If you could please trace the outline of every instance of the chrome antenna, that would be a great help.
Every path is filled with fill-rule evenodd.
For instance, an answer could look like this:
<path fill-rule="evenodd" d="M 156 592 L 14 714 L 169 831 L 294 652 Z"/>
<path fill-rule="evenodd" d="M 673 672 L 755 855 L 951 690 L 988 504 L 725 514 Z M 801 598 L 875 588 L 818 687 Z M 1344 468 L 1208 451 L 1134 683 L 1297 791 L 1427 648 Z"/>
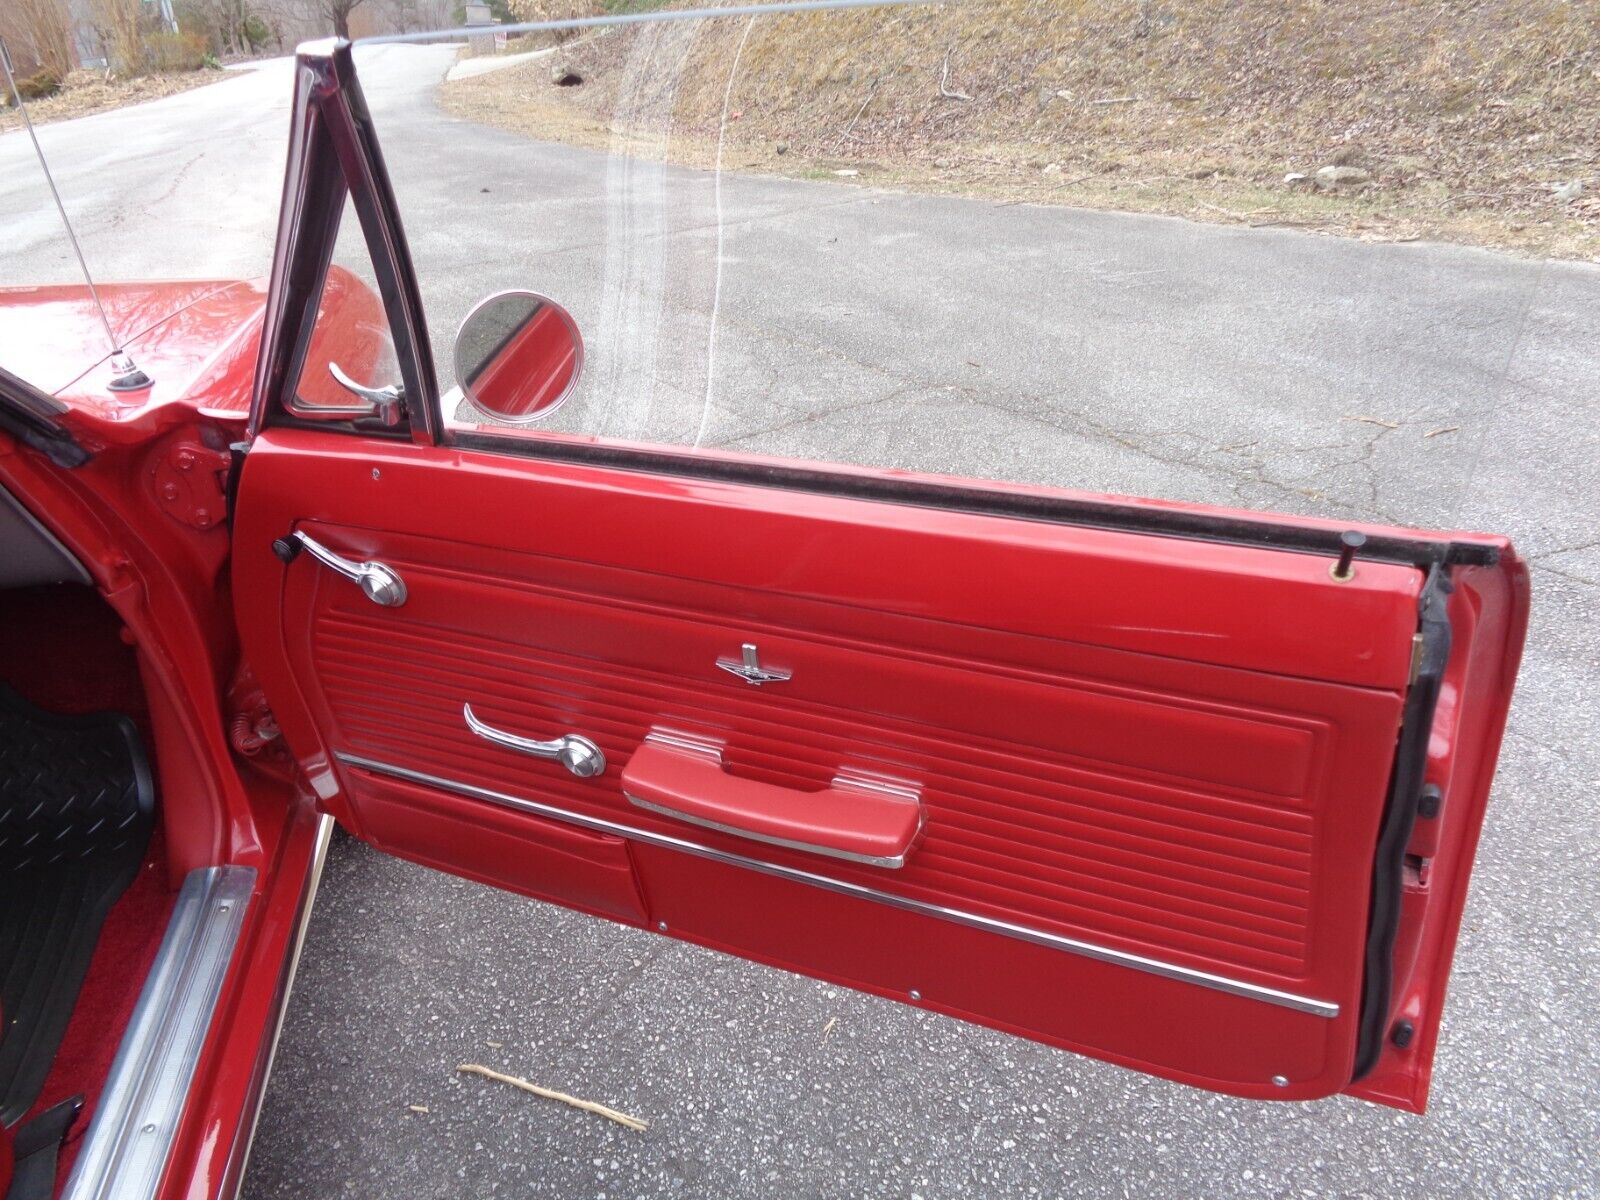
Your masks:
<path fill-rule="evenodd" d="M 140 370 L 119 343 L 114 333 L 39 142 L 26 105 L 20 94 L 6 42 L 0 37 L 0 67 L 4 72 L 9 89 L 18 108 L 72 247 L 78 261 L 111 348 L 111 364 L 115 376 L 108 386 L 115 391 L 135 391 L 150 387 L 153 381 Z"/>

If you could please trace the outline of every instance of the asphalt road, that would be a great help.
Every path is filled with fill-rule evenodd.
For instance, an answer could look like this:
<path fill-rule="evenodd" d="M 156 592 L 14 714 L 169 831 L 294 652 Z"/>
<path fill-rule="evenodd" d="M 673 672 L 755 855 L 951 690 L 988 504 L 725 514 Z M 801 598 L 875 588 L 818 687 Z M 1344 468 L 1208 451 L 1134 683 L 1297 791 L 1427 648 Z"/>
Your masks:
<path fill-rule="evenodd" d="M 1420 1120 L 1352 1101 L 1270 1106 L 1212 1096 L 460 882 L 338 841 L 322 888 L 245 1189 L 246 1196 L 523 1196 L 1578 1196 L 1600 1192 L 1600 1011 L 1596 1011 L 1600 641 L 1600 267 L 1530 262 L 1440 245 L 1389 246 L 1159 219 L 903 195 L 838 184 L 709 175 L 527 141 L 443 116 L 431 99 L 447 50 L 382 48 L 360 58 L 424 284 L 437 354 L 471 301 L 501 286 L 535 285 L 571 306 L 590 346 L 588 384 L 560 419 L 570 427 L 1174 498 L 1510 532 L 1534 564 L 1535 604 L 1528 651 L 1458 953 L 1430 1114 Z M 263 274 L 269 261 L 290 89 L 282 63 L 154 104 L 41 129 L 91 261 L 105 277 Z M 73 274 L 21 136 L 0 136 L 0 282 L 45 282 Z M 644 1135 L 454 1072 L 478 1060 L 649 1118 Z"/>

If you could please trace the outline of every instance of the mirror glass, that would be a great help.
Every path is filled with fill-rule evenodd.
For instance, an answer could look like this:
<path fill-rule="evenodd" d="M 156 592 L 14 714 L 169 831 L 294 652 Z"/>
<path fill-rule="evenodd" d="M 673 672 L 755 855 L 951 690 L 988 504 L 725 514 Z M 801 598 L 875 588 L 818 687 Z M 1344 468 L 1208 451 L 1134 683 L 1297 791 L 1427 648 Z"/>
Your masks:
<path fill-rule="evenodd" d="M 501 422 L 519 424 L 535 421 L 557 407 L 573 393 L 582 370 L 583 344 L 573 317 L 559 304 L 533 291 L 516 290 L 496 294 L 479 303 L 466 317 L 456 337 L 454 352 L 456 380 L 470 403 L 488 417 Z"/>

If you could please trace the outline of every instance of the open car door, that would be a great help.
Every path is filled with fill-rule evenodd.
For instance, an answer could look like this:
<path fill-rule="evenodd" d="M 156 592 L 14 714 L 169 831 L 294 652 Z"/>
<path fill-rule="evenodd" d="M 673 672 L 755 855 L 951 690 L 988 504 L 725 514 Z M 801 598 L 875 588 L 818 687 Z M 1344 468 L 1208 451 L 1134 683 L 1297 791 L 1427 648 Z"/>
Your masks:
<path fill-rule="evenodd" d="M 377 848 L 460 875 L 1206 1088 L 1254 1098 L 1310 1099 L 1344 1091 L 1419 1112 L 1425 1101 L 1448 971 L 1526 622 L 1527 575 L 1504 539 L 1362 527 L 1365 542 L 1326 522 L 728 455 L 446 428 L 401 225 L 344 45 L 301 51 L 287 187 L 248 450 L 234 504 L 234 590 L 245 649 L 292 751 L 327 812 Z M 348 192 L 366 235 L 404 387 L 360 412 L 307 409 L 296 381 L 323 371 L 312 337 L 338 212 Z"/>

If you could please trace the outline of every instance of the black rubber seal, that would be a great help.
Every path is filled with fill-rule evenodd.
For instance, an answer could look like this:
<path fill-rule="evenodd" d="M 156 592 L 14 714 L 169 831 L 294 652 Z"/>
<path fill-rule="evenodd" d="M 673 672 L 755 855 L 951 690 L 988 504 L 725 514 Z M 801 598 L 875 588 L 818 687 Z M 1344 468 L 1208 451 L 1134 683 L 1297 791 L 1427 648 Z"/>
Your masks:
<path fill-rule="evenodd" d="M 1435 567 L 1430 573 L 1419 599 L 1419 635 L 1422 639 L 1417 677 L 1407 695 L 1390 787 L 1375 853 L 1365 954 L 1363 990 L 1353 1080 L 1359 1080 L 1373 1070 L 1382 1052 L 1390 1022 L 1393 980 L 1393 953 L 1403 900 L 1404 854 L 1413 829 L 1423 785 L 1429 741 L 1443 677 L 1452 646 L 1452 632 L 1446 609 L 1451 586 L 1442 568 Z"/>
<path fill-rule="evenodd" d="M 1236 517 L 1149 505 L 1007 492 L 981 487 L 850 474 L 818 468 L 700 458 L 689 454 L 583 444 L 540 442 L 463 431 L 450 437 L 451 444 L 463 449 L 742 484 L 906 505 L 1312 554 L 1338 560 L 1343 532 L 1278 522 L 1268 518 Z M 1435 566 L 1493 566 L 1499 560 L 1495 547 L 1449 540 L 1369 534 L 1356 559 L 1429 568 Z"/>

